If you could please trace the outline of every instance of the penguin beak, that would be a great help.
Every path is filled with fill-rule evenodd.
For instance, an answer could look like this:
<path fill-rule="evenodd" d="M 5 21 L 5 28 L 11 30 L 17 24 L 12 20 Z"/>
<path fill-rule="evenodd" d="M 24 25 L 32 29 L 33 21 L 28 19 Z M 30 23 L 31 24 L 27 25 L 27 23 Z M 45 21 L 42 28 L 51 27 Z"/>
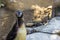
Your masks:
<path fill-rule="evenodd" d="M 22 11 L 18 10 L 17 12 L 16 10 L 16 15 L 17 17 L 21 17 L 23 15 Z"/>

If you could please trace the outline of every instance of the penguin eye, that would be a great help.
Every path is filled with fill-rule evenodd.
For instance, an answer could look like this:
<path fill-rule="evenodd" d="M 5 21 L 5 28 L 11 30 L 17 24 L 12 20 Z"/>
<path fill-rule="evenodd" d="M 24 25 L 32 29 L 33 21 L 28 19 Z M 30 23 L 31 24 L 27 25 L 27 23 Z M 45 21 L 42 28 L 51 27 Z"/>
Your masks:
<path fill-rule="evenodd" d="M 21 12 L 23 11 L 17 11 L 16 13 L 17 17 L 21 17 L 23 13 Z"/>

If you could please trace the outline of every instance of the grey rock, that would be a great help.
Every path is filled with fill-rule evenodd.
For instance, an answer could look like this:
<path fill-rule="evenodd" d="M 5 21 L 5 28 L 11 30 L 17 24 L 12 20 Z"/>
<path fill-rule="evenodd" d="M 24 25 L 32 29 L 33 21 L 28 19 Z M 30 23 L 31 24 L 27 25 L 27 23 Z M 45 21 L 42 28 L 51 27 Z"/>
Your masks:
<path fill-rule="evenodd" d="M 42 31 L 40 32 L 31 34 L 27 35 L 27 36 L 26 40 L 60 40 L 60 35 L 54 34 L 50 34 L 48 33 L 53 33 L 60 32 L 60 17 L 54 17 L 54 19 L 53 17 L 47 25 L 40 26 L 33 29 L 37 31 Z M 46 33 L 41 33 L 43 32 L 48 32 Z"/>
<path fill-rule="evenodd" d="M 34 34 L 27 35 L 27 36 L 26 40 L 60 40 L 60 36 L 48 34 L 42 33 L 32 33 Z"/>

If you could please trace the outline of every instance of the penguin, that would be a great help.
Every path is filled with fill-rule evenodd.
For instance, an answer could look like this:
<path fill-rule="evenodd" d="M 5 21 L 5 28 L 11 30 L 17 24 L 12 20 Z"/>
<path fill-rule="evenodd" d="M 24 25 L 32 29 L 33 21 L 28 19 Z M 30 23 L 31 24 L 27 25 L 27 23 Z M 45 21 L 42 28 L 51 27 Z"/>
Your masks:
<path fill-rule="evenodd" d="M 13 27 L 12 30 L 11 30 L 6 38 L 6 40 L 26 40 L 26 32 L 27 34 L 25 26 L 23 19 L 23 13 L 22 12 L 18 10 L 17 12 L 16 10 L 16 15 L 17 19 L 16 22 Z"/>

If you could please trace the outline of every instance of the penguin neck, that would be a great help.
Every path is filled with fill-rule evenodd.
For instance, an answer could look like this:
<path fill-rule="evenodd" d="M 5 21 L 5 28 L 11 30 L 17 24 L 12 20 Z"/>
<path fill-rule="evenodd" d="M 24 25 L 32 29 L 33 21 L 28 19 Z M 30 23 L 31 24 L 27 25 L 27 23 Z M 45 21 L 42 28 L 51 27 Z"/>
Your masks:
<path fill-rule="evenodd" d="M 18 27 L 21 28 L 22 27 L 23 29 L 23 26 L 22 26 L 24 23 L 23 18 L 18 17 L 18 21 L 17 19 L 18 23 Z"/>

